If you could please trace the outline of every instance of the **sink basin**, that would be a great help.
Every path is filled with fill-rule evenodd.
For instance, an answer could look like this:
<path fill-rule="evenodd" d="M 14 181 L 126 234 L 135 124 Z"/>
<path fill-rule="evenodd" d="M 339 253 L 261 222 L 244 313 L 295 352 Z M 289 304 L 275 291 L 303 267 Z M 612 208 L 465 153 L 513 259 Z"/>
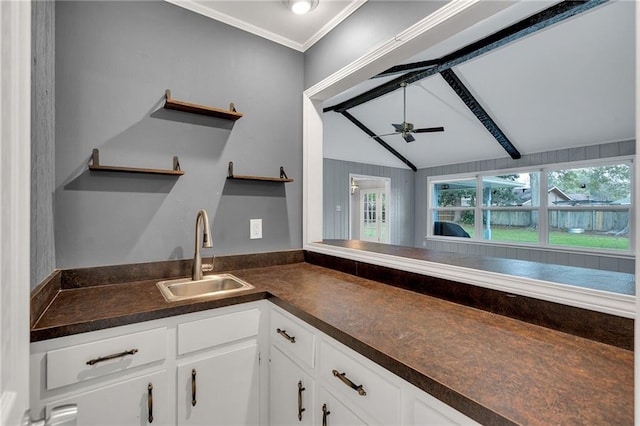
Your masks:
<path fill-rule="evenodd" d="M 238 278 L 231 274 L 219 274 L 204 276 L 202 280 L 193 281 L 191 278 L 186 278 L 162 281 L 158 282 L 157 285 L 166 300 L 170 302 L 194 298 L 204 297 L 227 294 L 254 288 L 252 285 Z"/>

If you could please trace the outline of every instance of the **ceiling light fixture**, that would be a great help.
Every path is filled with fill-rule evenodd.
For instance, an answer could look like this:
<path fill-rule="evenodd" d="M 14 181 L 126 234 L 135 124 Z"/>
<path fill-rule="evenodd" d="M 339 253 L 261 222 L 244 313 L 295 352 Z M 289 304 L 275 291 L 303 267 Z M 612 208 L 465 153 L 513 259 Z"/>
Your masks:
<path fill-rule="evenodd" d="M 283 3 L 292 11 L 296 14 L 300 15 L 305 14 L 315 9 L 319 5 L 319 0 L 283 0 Z"/>

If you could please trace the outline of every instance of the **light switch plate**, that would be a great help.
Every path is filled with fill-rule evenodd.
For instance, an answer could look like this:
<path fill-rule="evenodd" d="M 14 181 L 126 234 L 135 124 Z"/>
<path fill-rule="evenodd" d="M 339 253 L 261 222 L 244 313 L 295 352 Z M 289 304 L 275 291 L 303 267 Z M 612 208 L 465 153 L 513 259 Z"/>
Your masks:
<path fill-rule="evenodd" d="M 250 239 L 261 239 L 262 237 L 262 219 L 250 219 Z"/>

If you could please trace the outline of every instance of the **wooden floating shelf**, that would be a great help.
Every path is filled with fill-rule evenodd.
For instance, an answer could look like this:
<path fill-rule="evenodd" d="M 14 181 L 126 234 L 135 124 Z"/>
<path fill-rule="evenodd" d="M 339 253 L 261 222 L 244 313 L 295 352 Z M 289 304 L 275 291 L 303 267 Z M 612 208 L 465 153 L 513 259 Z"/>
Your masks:
<path fill-rule="evenodd" d="M 152 174 L 162 175 L 179 176 L 184 175 L 184 171 L 180 170 L 179 161 L 177 156 L 173 156 L 173 169 L 160 169 L 140 168 L 117 166 L 111 166 L 101 165 L 99 162 L 99 149 L 93 149 L 90 163 L 88 166 L 89 170 L 94 171 L 117 172 Z"/>
<path fill-rule="evenodd" d="M 284 183 L 293 182 L 294 180 L 287 177 L 283 167 L 280 167 L 280 177 L 249 176 L 250 175 L 235 175 L 233 172 L 233 162 L 229 162 L 229 166 L 227 179 L 240 180 L 262 181 L 273 182 L 280 182 Z"/>
<path fill-rule="evenodd" d="M 277 182 L 281 182 L 285 183 L 294 181 L 295 180 L 286 178 L 267 177 L 259 176 L 239 175 L 235 175 L 233 176 L 228 176 L 227 179 L 238 180 L 243 180 L 262 181 Z"/>
<path fill-rule="evenodd" d="M 202 115 L 210 116 L 230 120 L 235 121 L 242 117 L 242 113 L 236 111 L 233 103 L 230 104 L 229 110 L 195 104 L 172 99 L 171 92 L 168 88 L 166 91 L 166 98 L 164 108 Z"/>

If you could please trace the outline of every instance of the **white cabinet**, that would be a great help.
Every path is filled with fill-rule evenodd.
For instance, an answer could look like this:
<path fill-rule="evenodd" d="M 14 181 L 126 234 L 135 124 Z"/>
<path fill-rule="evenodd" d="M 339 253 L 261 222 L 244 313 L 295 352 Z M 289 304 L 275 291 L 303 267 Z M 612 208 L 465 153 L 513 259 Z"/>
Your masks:
<path fill-rule="evenodd" d="M 178 425 L 253 425 L 258 424 L 258 367 L 258 346 L 254 343 L 220 352 L 199 360 L 187 362 L 178 366 L 177 373 L 178 378 L 177 389 L 178 413 Z"/>
<path fill-rule="evenodd" d="M 318 394 L 318 407 L 315 414 L 316 422 L 317 425 L 328 426 L 353 426 L 366 425 L 367 423 L 362 420 L 322 386 L 320 386 Z"/>
<path fill-rule="evenodd" d="M 276 346 L 272 345 L 270 357 L 270 385 L 269 389 L 270 405 L 270 425 L 294 425 L 309 426 L 313 424 L 313 418 L 315 411 L 313 406 L 315 389 L 314 381 L 311 376 L 290 359 Z"/>
<path fill-rule="evenodd" d="M 435 425 L 476 424 L 472 420 L 294 316 L 267 301 L 259 301 L 38 342 L 31 344 L 31 406 L 34 417 L 44 417 L 52 407 L 70 403 L 78 404 L 78 426 L 105 425 L 252 425 L 257 424 L 314 426 L 361 425 Z M 268 354 L 268 369 L 263 366 Z"/>
<path fill-rule="evenodd" d="M 78 426 L 107 425 L 239 425 L 264 424 L 266 420 L 266 407 L 262 415 L 260 410 L 261 398 L 266 392 L 266 373 L 260 371 L 260 353 L 269 337 L 260 333 L 266 301 L 261 301 L 75 335 L 31 344 L 31 405 L 34 416 L 43 417 L 51 408 L 64 404 L 78 404 Z"/>
<path fill-rule="evenodd" d="M 405 386 L 403 413 L 403 424 L 415 426 L 425 426 L 430 425 L 447 426 L 462 425 L 466 426 L 479 424 L 468 417 L 409 383 Z"/>
<path fill-rule="evenodd" d="M 166 371 L 162 370 L 155 373 L 98 388 L 54 401 L 46 405 L 46 411 L 48 415 L 51 409 L 64 404 L 76 404 L 78 408 L 78 425 L 130 426 L 151 425 L 168 425 L 169 390 Z"/>
<path fill-rule="evenodd" d="M 321 426 L 366 425 L 473 425 L 474 421 L 344 345 L 272 304 L 270 324 L 270 424 L 274 426 L 300 424 Z M 296 392 L 298 377 L 302 378 L 305 390 L 302 422 L 297 419 L 298 396 Z"/>
<path fill-rule="evenodd" d="M 177 391 L 177 425 L 253 425 L 259 423 L 259 392 L 260 386 L 258 337 L 262 310 L 256 307 L 227 313 L 213 312 L 211 317 L 179 323 L 177 333 L 178 342 Z"/>
<path fill-rule="evenodd" d="M 330 391 L 352 410 L 360 410 L 374 424 L 391 425 L 400 423 L 401 392 L 401 382 L 398 378 L 361 355 L 324 335 L 320 341 L 319 356 L 318 378 L 324 382 Z"/>
<path fill-rule="evenodd" d="M 382 369 L 319 331 L 273 305 L 271 310 L 270 327 L 271 350 L 270 355 L 270 425 L 321 425 L 400 424 L 400 388 L 381 377 L 378 370 Z M 300 421 L 297 416 L 299 405 L 304 408 Z M 301 395 L 297 390 L 299 385 L 305 389 Z"/>

